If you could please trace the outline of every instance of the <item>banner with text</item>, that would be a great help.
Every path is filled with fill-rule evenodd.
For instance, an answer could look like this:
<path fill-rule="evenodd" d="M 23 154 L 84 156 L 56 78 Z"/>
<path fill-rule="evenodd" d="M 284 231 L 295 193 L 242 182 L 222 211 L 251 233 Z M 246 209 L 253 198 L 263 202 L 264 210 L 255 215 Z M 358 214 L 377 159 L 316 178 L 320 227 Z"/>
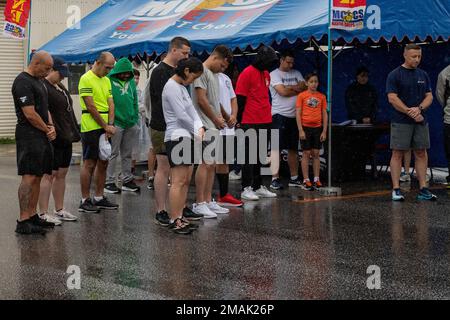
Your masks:
<path fill-rule="evenodd" d="M 3 31 L 3 34 L 8 37 L 19 39 L 24 39 L 26 35 L 26 26 L 28 21 L 31 5 L 31 0 L 7 0 L 5 9 L 4 13 L 5 19 L 5 23 Z"/>
<path fill-rule="evenodd" d="M 331 15 L 331 29 L 337 29 L 347 30 L 349 31 L 363 29 L 367 2 L 366 0 L 333 0 L 333 6 L 330 13 Z"/>

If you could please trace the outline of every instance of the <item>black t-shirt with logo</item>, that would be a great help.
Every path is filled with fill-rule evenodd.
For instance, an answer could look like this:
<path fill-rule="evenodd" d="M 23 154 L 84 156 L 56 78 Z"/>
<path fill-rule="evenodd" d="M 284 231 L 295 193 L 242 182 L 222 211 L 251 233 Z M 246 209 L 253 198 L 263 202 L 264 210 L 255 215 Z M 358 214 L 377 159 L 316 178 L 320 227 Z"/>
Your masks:
<path fill-rule="evenodd" d="M 26 72 L 21 72 L 16 78 L 12 87 L 12 91 L 17 119 L 18 126 L 24 128 L 22 129 L 28 128 L 32 131 L 38 131 L 45 135 L 45 133 L 36 128 L 28 121 L 23 112 L 22 108 L 28 106 L 34 106 L 35 110 L 46 124 L 49 124 L 48 113 L 48 94 L 45 86 L 42 80 L 32 76 Z"/>
<path fill-rule="evenodd" d="M 150 83 L 150 93 L 152 110 L 151 111 L 151 118 L 150 127 L 155 130 L 162 131 L 166 131 L 166 123 L 164 117 L 162 105 L 162 94 L 164 87 L 168 81 L 175 73 L 175 69 L 169 65 L 163 62 L 161 62 L 153 71 L 151 76 Z"/>

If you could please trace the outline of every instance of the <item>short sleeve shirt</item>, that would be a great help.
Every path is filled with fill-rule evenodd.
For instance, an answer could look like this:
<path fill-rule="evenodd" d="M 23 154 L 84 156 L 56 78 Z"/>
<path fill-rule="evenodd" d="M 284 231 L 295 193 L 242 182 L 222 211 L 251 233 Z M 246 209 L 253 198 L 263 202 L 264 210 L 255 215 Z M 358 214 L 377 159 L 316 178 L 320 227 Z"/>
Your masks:
<path fill-rule="evenodd" d="M 311 92 L 307 90 L 303 92 L 298 95 L 297 100 L 296 107 L 301 109 L 301 122 L 303 127 L 307 127 L 316 128 L 323 126 L 323 111 L 327 109 L 327 103 L 326 96 L 319 92 Z"/>
<path fill-rule="evenodd" d="M 214 74 L 212 71 L 205 67 L 202 75 L 194 81 L 194 82 L 191 86 L 191 91 L 192 99 L 194 106 L 198 113 L 202 121 L 204 126 L 208 129 L 215 129 L 216 127 L 213 121 L 203 113 L 198 103 L 198 100 L 195 88 L 200 88 L 206 90 L 206 94 L 210 105 L 217 116 L 221 116 L 220 103 L 220 89 L 218 74 Z"/>
<path fill-rule="evenodd" d="M 32 76 L 26 72 L 23 72 L 18 75 L 13 83 L 12 92 L 17 119 L 17 123 L 19 126 L 28 127 L 32 130 L 39 130 L 31 125 L 25 116 L 22 110 L 23 107 L 34 106 L 35 110 L 46 124 L 49 122 L 48 115 L 48 93 L 42 80 Z M 43 131 L 42 134 L 46 135 Z"/>
<path fill-rule="evenodd" d="M 303 76 L 300 72 L 296 70 L 292 70 L 288 72 L 281 71 L 280 69 L 276 69 L 270 73 L 271 83 L 270 90 L 272 98 L 272 115 L 279 114 L 286 117 L 295 118 L 296 96 L 288 97 L 281 96 L 276 90 L 275 87 L 279 85 L 289 86 L 296 85 L 300 82 L 304 80 Z"/>
<path fill-rule="evenodd" d="M 151 116 L 150 127 L 155 130 L 160 131 L 166 131 L 166 123 L 164 117 L 162 102 L 162 93 L 165 86 L 168 81 L 175 73 L 175 69 L 171 66 L 163 62 L 161 62 L 152 72 L 149 88 L 150 86 L 151 112 Z"/>
<path fill-rule="evenodd" d="M 250 64 L 240 75 L 236 87 L 236 94 L 246 97 L 246 103 L 242 118 L 242 124 L 266 124 L 272 122 L 271 106 L 269 96 L 270 76 L 267 71 L 261 71 Z"/>
<path fill-rule="evenodd" d="M 400 66 L 391 72 L 388 76 L 386 84 L 386 93 L 396 93 L 402 102 L 408 107 L 418 107 L 423 100 L 424 100 L 427 93 L 431 92 L 431 83 L 428 75 L 423 69 L 408 69 L 402 66 Z M 407 115 L 398 111 L 392 106 L 391 121 L 393 123 L 413 124 L 416 122 Z"/>
<path fill-rule="evenodd" d="M 81 132 L 86 132 L 101 129 L 101 127 L 93 118 L 89 113 L 86 113 L 87 109 L 83 97 L 92 97 L 96 108 L 105 122 L 108 123 L 108 114 L 109 110 L 108 99 L 112 98 L 112 91 L 110 79 L 107 77 L 99 77 L 91 70 L 81 77 L 79 84 L 79 89 L 80 103 L 82 111 L 81 124 Z"/>

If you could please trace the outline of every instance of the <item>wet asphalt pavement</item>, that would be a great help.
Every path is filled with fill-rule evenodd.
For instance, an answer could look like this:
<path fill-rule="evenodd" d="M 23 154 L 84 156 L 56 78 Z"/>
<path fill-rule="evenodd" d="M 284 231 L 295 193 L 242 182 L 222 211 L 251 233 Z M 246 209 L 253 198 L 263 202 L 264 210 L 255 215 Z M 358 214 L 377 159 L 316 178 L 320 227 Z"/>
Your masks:
<path fill-rule="evenodd" d="M 450 299 L 450 197 L 441 185 L 434 185 L 434 192 L 440 197 L 436 203 L 423 203 L 416 201 L 414 190 L 407 193 L 407 201 L 403 203 L 391 203 L 388 180 L 374 181 L 343 185 L 344 197 L 330 200 L 321 198 L 318 193 L 289 188 L 279 192 L 279 197 L 246 204 L 243 209 L 231 209 L 231 214 L 219 215 L 217 220 L 201 221 L 199 230 L 188 236 L 176 235 L 154 223 L 154 196 L 143 181 L 141 194 L 125 193 L 110 197 L 120 205 L 120 210 L 95 214 L 77 213 L 80 198 L 79 177 L 79 166 L 72 166 L 67 181 L 66 208 L 79 216 L 79 221 L 74 223 L 67 222 L 42 236 L 22 236 L 14 233 L 18 211 L 17 189 L 20 180 L 16 174 L 14 146 L 0 146 L 0 197 L 2 222 L 0 226 L 0 299 Z M 380 268 L 381 290 L 371 290 L 367 288 L 368 268 L 374 265 Z M 81 289 L 68 289 L 68 266 L 78 266 L 81 273 Z M 240 181 L 230 183 L 233 194 L 239 193 Z M 191 203 L 196 198 L 192 187 L 189 196 Z"/>

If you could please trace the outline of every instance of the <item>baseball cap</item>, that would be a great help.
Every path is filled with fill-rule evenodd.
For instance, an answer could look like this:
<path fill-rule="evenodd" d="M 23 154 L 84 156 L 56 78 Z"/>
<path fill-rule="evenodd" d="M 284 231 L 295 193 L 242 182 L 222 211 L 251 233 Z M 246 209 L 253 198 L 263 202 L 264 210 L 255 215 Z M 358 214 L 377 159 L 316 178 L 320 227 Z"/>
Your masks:
<path fill-rule="evenodd" d="M 53 56 L 53 68 L 54 70 L 59 72 L 63 77 L 68 77 L 70 74 L 68 66 L 66 62 L 62 58 L 55 56 Z"/>

